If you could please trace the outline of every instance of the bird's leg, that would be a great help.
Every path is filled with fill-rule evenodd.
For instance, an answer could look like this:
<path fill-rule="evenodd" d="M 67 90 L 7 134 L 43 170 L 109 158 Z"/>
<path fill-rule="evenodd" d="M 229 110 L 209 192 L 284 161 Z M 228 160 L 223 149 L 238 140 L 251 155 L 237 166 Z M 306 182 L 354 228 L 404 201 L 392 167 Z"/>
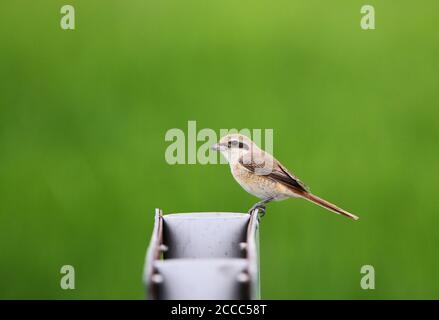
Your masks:
<path fill-rule="evenodd" d="M 265 205 L 269 202 L 273 200 L 273 198 L 269 198 L 258 202 L 251 207 L 248 212 L 250 215 L 251 213 L 251 212 L 257 209 L 258 209 L 260 213 L 260 217 L 262 217 L 265 215 L 265 211 L 266 207 Z"/>

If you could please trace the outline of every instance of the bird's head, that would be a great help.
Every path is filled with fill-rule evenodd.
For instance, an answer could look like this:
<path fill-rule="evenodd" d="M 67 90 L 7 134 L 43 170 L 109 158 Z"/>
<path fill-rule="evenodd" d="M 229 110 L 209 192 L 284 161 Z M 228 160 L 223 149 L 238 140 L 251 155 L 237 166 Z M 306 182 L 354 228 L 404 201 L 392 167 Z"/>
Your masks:
<path fill-rule="evenodd" d="M 229 163 L 233 163 L 237 161 L 241 157 L 251 152 L 256 146 L 251 139 L 244 135 L 240 134 L 228 134 L 220 139 L 218 143 L 212 146 L 212 149 L 216 151 L 220 151 L 225 158 L 226 158 Z"/>

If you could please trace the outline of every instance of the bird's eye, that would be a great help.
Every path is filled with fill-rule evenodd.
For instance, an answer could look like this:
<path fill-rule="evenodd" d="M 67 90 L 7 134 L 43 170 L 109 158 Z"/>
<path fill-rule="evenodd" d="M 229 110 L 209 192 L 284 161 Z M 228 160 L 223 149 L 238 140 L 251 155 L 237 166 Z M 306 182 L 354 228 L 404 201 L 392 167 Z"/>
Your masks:
<path fill-rule="evenodd" d="M 243 149 L 248 149 L 247 145 L 245 143 L 235 140 L 233 140 L 228 142 L 228 147 L 231 148 L 233 147 Z"/>

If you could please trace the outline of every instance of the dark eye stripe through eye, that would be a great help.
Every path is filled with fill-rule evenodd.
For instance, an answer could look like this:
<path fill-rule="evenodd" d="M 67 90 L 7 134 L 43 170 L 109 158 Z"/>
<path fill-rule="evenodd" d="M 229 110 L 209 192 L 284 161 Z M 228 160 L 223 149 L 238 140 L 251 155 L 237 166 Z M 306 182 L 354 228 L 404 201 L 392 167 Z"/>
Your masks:
<path fill-rule="evenodd" d="M 228 142 L 228 146 L 229 148 L 233 147 L 237 147 L 241 149 L 245 149 L 248 150 L 248 146 L 245 143 L 234 140 Z"/>

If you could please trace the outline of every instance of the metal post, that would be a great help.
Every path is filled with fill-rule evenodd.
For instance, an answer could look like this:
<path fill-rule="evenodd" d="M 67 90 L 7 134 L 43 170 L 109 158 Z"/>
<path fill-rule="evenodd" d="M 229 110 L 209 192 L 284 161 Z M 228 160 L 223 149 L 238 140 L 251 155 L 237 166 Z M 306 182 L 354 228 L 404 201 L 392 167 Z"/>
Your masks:
<path fill-rule="evenodd" d="M 148 298 L 153 299 L 260 299 L 259 277 L 258 210 L 253 211 L 250 215 L 245 213 L 222 213 L 218 212 L 196 213 L 183 213 L 163 215 L 161 209 L 156 209 L 155 222 L 152 236 L 147 252 L 144 273 L 144 281 L 147 288 Z"/>

